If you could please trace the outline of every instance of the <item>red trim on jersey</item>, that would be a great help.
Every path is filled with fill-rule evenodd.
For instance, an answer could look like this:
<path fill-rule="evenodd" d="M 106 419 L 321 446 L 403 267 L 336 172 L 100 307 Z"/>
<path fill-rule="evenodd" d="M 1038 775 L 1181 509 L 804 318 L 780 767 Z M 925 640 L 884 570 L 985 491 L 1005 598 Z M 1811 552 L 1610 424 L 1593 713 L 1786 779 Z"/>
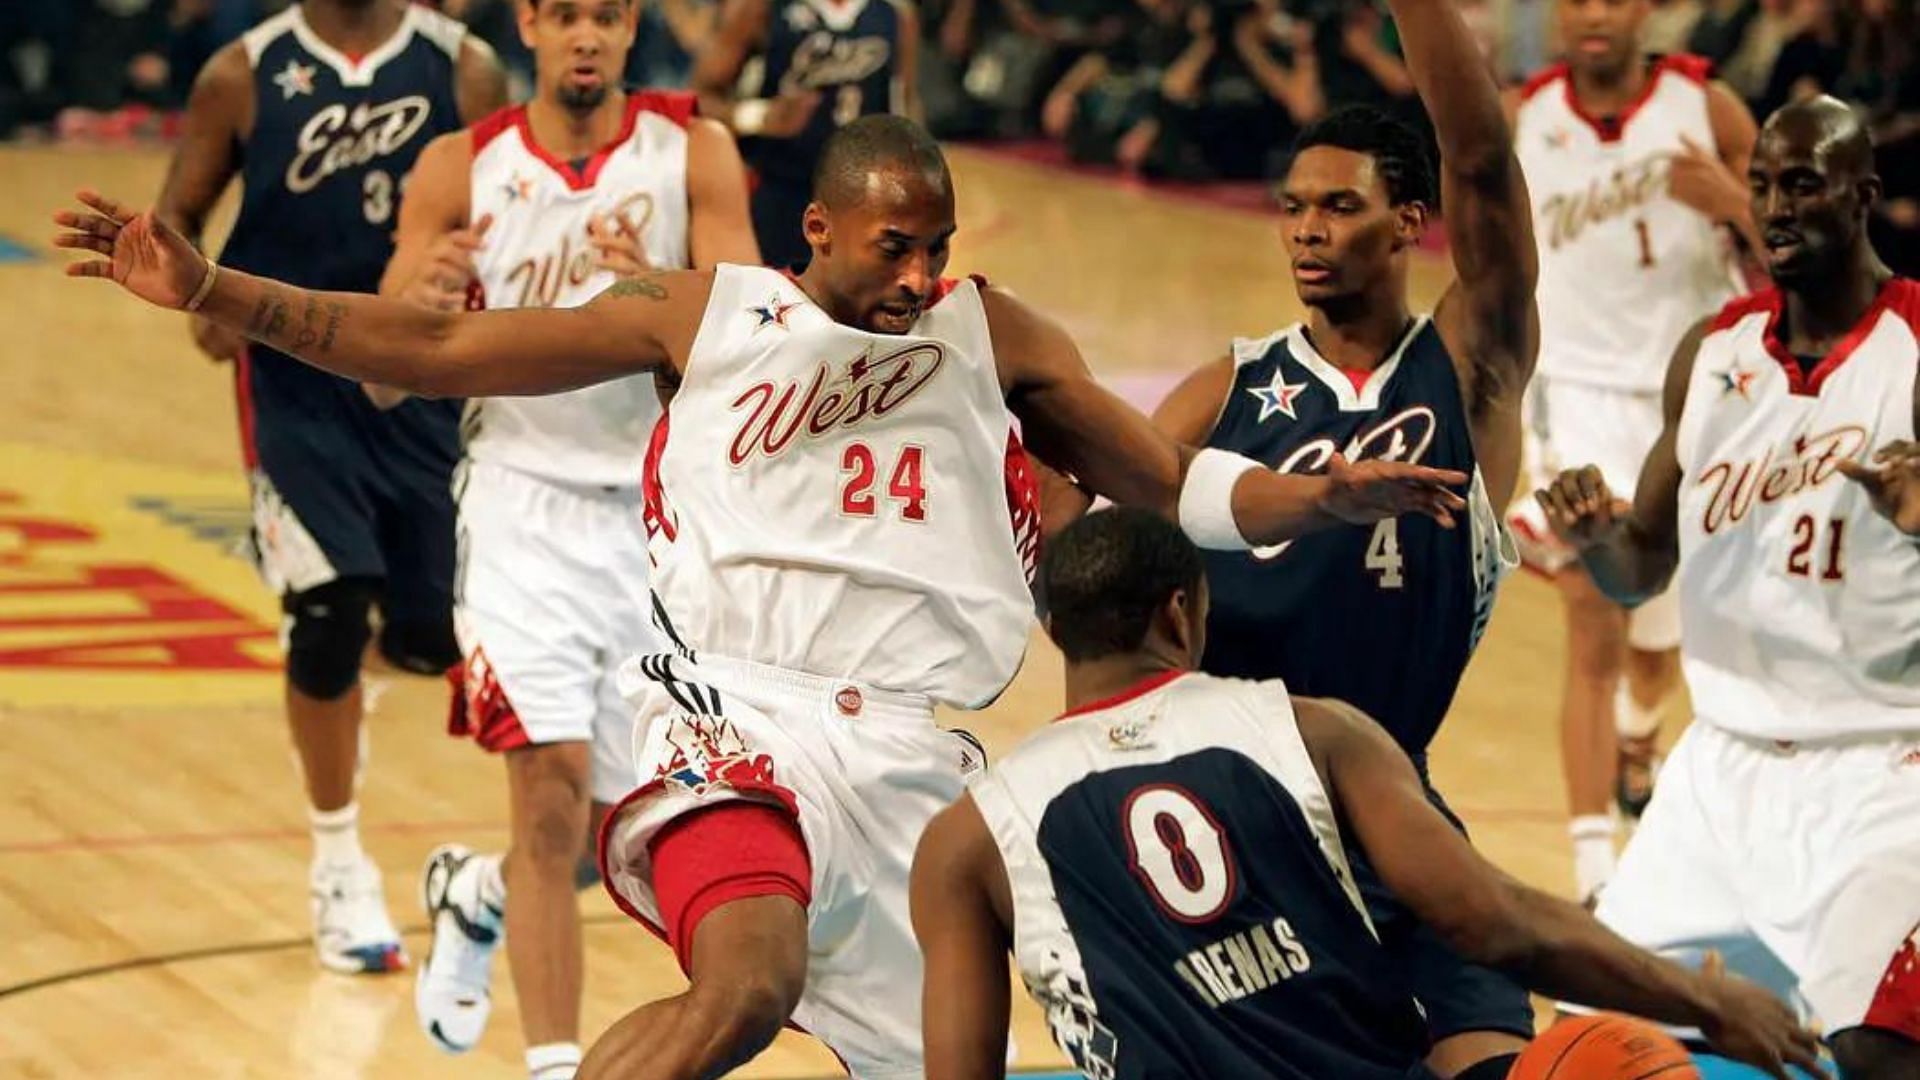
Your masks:
<path fill-rule="evenodd" d="M 525 105 L 509 105 L 497 110 L 469 127 L 472 144 L 472 153 L 476 156 L 495 139 L 521 122 L 521 117 L 525 110 Z"/>
<path fill-rule="evenodd" d="M 684 129 L 694 117 L 697 100 L 691 92 L 629 91 L 621 127 L 615 137 L 588 158 L 583 169 L 576 171 L 571 163 L 558 158 L 536 140 L 525 108 L 517 109 L 513 119 L 529 152 L 560 176 L 572 190 L 584 190 L 593 187 L 612 152 L 630 140 L 637 126 L 639 116 L 646 112 L 662 116 Z"/>
<path fill-rule="evenodd" d="M 1714 319 L 1712 331 L 1724 330 L 1748 315 L 1764 312 L 1767 318 L 1762 337 L 1763 348 L 1782 367 L 1791 394 L 1817 397 L 1824 382 L 1845 363 L 1871 333 L 1883 313 L 1890 312 L 1913 325 L 1920 312 L 1920 286 L 1911 280 L 1895 277 L 1886 282 L 1863 314 L 1849 330 L 1809 372 L 1777 335 L 1784 300 L 1777 289 L 1770 289 L 1731 301 Z"/>
<path fill-rule="evenodd" d="M 1920 939 L 1920 926 L 1916 926 L 1914 933 L 1901 943 L 1890 962 L 1862 1021 L 1862 1026 L 1890 1031 L 1914 1040 L 1920 1040 L 1920 948 L 1915 945 Z"/>
<path fill-rule="evenodd" d="M 1043 512 L 1038 481 L 1029 457 L 1017 433 L 1010 429 L 1003 462 L 1003 480 L 1016 552 L 1021 559 L 1024 573 L 1030 586 L 1035 579 L 1043 544 Z"/>
<path fill-rule="evenodd" d="M 1570 78 L 1568 65 L 1563 62 L 1557 62 L 1537 72 L 1526 80 L 1521 89 L 1520 94 L 1522 101 L 1529 100 L 1558 79 Z"/>
<path fill-rule="evenodd" d="M 953 292 L 963 280 L 972 280 L 982 291 L 990 286 L 985 276 L 980 274 L 969 274 L 966 279 L 942 278 L 937 281 L 923 309 L 928 311 Z"/>
<path fill-rule="evenodd" d="M 259 462 L 256 437 L 256 416 L 251 387 L 251 345 L 244 345 L 236 357 L 235 369 L 235 388 L 239 430 L 241 438 L 244 463 L 249 470 L 259 468 Z"/>
<path fill-rule="evenodd" d="M 809 851 L 796 819 L 780 810 L 760 803 L 729 802 L 684 815 L 667 823 L 649 842 L 654 894 L 671 945 L 684 973 L 692 974 L 692 942 L 701 919 L 720 906 L 736 900 L 767 896 L 786 896 L 805 909 L 811 902 L 811 867 Z"/>
<path fill-rule="evenodd" d="M 1365 389 L 1371 378 L 1378 369 L 1363 369 L 1335 368 L 1344 375 L 1352 385 L 1356 393 L 1364 393 Z"/>
<path fill-rule="evenodd" d="M 448 720 L 448 734 L 457 737 L 471 737 L 484 749 L 497 753 L 525 747 L 534 743 L 482 650 L 477 647 L 461 662 L 448 669 L 446 677 L 452 689 Z"/>
<path fill-rule="evenodd" d="M 1623 137 L 1626 126 L 1637 112 L 1653 95 L 1663 74 L 1669 72 L 1697 83 L 1704 83 L 1711 64 L 1702 58 L 1685 54 L 1654 58 L 1639 92 L 1613 117 L 1597 117 L 1588 112 L 1578 98 L 1570 74 L 1565 81 L 1565 98 L 1571 112 L 1590 127 L 1603 143 L 1617 142 Z M 1566 65 L 1558 65 L 1562 74 L 1566 74 Z"/>
<path fill-rule="evenodd" d="M 1061 720 L 1114 707 L 1135 699 L 1153 691 L 1188 673 L 1184 670 L 1170 670 L 1156 673 L 1141 680 L 1124 690 L 1108 697 L 1063 712 L 1057 719 Z"/>
<path fill-rule="evenodd" d="M 642 496 L 642 522 L 649 540 L 658 530 L 670 544 L 677 539 L 677 522 L 668 504 L 659 473 L 660 465 L 668 441 L 670 429 L 670 410 L 663 410 L 651 434 L 643 459 L 641 480 Z"/>

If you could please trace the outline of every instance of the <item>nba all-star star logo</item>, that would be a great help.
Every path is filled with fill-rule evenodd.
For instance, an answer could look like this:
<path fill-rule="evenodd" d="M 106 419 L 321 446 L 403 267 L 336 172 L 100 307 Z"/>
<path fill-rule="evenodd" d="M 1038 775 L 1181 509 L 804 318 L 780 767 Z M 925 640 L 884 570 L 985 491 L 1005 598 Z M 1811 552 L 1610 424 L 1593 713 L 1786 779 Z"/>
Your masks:
<path fill-rule="evenodd" d="M 747 309 L 760 320 L 755 327 L 756 331 L 769 325 L 777 326 L 782 329 L 789 329 L 786 319 L 789 313 L 800 306 L 798 302 L 784 303 L 783 304 L 777 294 L 764 305 Z"/>
<path fill-rule="evenodd" d="M 1740 368 L 1736 359 L 1725 371 L 1715 373 L 1722 382 L 1723 397 L 1736 392 L 1744 399 L 1751 400 L 1750 388 L 1753 381 L 1757 376 L 1757 372 Z"/>
<path fill-rule="evenodd" d="M 285 69 L 273 77 L 273 81 L 282 91 L 284 100 L 290 100 L 296 96 L 310 96 L 315 92 L 314 77 L 317 68 L 312 65 L 304 65 L 290 58 Z"/>
<path fill-rule="evenodd" d="M 1306 390 L 1307 383 L 1286 383 L 1283 371 L 1276 370 L 1270 384 L 1265 387 L 1250 387 L 1247 391 L 1261 403 L 1257 423 L 1263 423 L 1276 413 L 1284 414 L 1289 420 L 1298 420 L 1294 405 L 1297 396 Z"/>
<path fill-rule="evenodd" d="M 503 186 L 509 204 L 525 199 L 532 199 L 532 181 L 516 173 Z"/>

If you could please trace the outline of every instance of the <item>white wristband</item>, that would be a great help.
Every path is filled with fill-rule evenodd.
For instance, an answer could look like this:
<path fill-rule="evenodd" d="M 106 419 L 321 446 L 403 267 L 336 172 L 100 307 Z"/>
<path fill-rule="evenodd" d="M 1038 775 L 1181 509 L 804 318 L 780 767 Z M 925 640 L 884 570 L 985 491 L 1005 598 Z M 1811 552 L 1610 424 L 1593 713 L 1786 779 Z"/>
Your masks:
<path fill-rule="evenodd" d="M 755 136 L 763 130 L 770 108 L 770 102 L 766 99 L 749 99 L 735 103 L 732 114 L 732 125 L 736 134 L 744 136 Z"/>
<path fill-rule="evenodd" d="M 219 265 L 210 258 L 206 262 L 206 271 L 202 281 L 196 291 L 187 301 L 183 310 L 189 313 L 197 312 L 201 307 L 211 292 L 216 281 Z"/>
<path fill-rule="evenodd" d="M 1180 525 L 1190 539 L 1200 547 L 1213 550 L 1249 550 L 1252 546 L 1239 529 L 1232 512 L 1232 493 L 1237 480 L 1247 471 L 1261 467 L 1258 462 L 1238 454 L 1216 449 L 1203 449 L 1198 452 L 1188 466 L 1179 497 L 1178 512 Z"/>

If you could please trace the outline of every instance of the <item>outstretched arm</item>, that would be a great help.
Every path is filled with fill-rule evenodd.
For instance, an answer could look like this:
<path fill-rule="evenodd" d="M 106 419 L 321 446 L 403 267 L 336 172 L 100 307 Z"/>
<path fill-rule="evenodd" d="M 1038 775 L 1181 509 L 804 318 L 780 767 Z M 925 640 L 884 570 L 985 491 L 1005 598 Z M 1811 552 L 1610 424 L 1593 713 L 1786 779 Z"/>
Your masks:
<path fill-rule="evenodd" d="M 432 311 L 394 298 L 309 290 L 216 266 L 151 212 L 138 214 L 93 192 L 82 192 L 79 199 L 89 210 L 59 212 L 54 219 L 67 230 L 55 238 L 55 245 L 106 256 L 68 265 L 69 276 L 111 279 L 156 306 L 196 311 L 213 322 L 337 375 L 432 396 L 481 396 L 553 393 L 682 362 L 702 316 L 712 276 L 703 272 L 656 273 L 620 282 L 585 307 L 570 309 L 517 309 L 467 314 Z"/>
<path fill-rule="evenodd" d="M 1518 403 L 1534 364 L 1539 333 L 1534 303 L 1537 261 L 1528 196 L 1499 95 L 1473 37 L 1452 0 L 1388 0 L 1399 29 L 1410 74 L 1433 122 L 1440 151 L 1441 197 L 1457 279 L 1438 305 L 1435 318 L 1458 367 L 1479 442 L 1489 413 L 1512 413 L 1514 422 L 1483 434 L 1518 440 Z"/>
<path fill-rule="evenodd" d="M 912 925 L 925 961 L 923 980 L 925 1075 L 931 1080 L 997 1080 L 1004 1076 L 1009 1013 L 1008 956 L 1011 943 L 1011 896 L 1000 854 L 970 795 L 965 795 L 934 817 L 920 839 L 911 869 L 910 896 Z"/>
<path fill-rule="evenodd" d="M 1096 381 L 1065 330 L 1001 290 L 987 289 L 984 296 L 994 351 L 1010 407 L 1022 422 L 1023 437 L 1037 456 L 1115 502 L 1147 507 L 1179 520 L 1183 485 L 1197 453 L 1162 434 L 1145 416 Z M 1367 522 L 1412 512 L 1429 514 L 1447 524 L 1465 503 L 1446 486 L 1466 483 L 1464 474 L 1395 462 L 1369 461 L 1350 465 L 1337 455 L 1328 474 L 1320 476 L 1283 475 L 1256 466 L 1240 473 L 1231 488 L 1231 514 L 1241 538 L 1250 545 L 1271 544 L 1346 522 Z"/>
<path fill-rule="evenodd" d="M 1698 348 L 1709 324 L 1703 320 L 1683 338 L 1670 363 L 1663 391 L 1664 428 L 1648 454 L 1637 482 L 1630 515 L 1622 516 L 1629 507 L 1614 497 L 1599 470 L 1592 466 L 1564 471 L 1535 496 L 1555 532 L 1579 551 L 1582 562 L 1600 590 L 1618 603 L 1635 606 L 1664 591 L 1678 564 L 1678 497 L 1682 474 L 1676 451 L 1677 431 Z"/>
<path fill-rule="evenodd" d="M 1814 1068 L 1817 1044 L 1781 1003 L 1757 986 L 1716 975 L 1694 973 L 1625 942 L 1576 905 L 1523 885 L 1488 864 L 1432 805 L 1410 761 L 1388 735 L 1358 709 L 1337 701 L 1294 699 L 1300 733 L 1354 838 L 1393 893 L 1465 958 L 1509 972 L 1529 987 L 1560 1000 L 1638 1014 L 1666 1023 L 1700 1028 L 1720 1051 L 1784 1078 L 1783 1060 Z"/>

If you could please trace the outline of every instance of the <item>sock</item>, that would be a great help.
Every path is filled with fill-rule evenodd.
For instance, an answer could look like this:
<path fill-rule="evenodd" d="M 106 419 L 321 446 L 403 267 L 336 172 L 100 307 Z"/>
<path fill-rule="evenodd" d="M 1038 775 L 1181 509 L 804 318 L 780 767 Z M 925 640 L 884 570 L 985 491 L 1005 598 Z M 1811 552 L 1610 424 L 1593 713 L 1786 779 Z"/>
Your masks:
<path fill-rule="evenodd" d="M 1576 816 L 1570 823 L 1569 830 L 1573 846 L 1577 895 L 1584 901 L 1592 896 L 1612 876 L 1616 862 L 1614 844 L 1616 827 L 1610 816 L 1602 814 Z"/>
<path fill-rule="evenodd" d="M 1615 697 L 1615 730 L 1623 738 L 1644 738 L 1656 734 L 1660 726 L 1660 706 L 1646 707 L 1638 703 L 1628 686 L 1628 680 L 1623 677 L 1618 682 Z"/>
<path fill-rule="evenodd" d="M 471 862 L 475 872 L 480 875 L 478 893 L 480 902 L 497 910 L 504 910 L 506 891 L 501 867 L 504 856 L 498 853 L 475 857 Z M 571 1045 L 567 1044 L 549 1044 L 554 1045 Z"/>
<path fill-rule="evenodd" d="M 578 1043 L 568 1042 L 556 1042 L 527 1047 L 525 1055 L 530 1080 L 573 1080 L 582 1060 L 582 1051 Z"/>
<path fill-rule="evenodd" d="M 310 808 L 310 817 L 316 862 L 334 865 L 358 862 L 365 858 L 358 834 L 358 808 L 356 802 L 350 802 L 337 810 L 326 811 Z"/>

